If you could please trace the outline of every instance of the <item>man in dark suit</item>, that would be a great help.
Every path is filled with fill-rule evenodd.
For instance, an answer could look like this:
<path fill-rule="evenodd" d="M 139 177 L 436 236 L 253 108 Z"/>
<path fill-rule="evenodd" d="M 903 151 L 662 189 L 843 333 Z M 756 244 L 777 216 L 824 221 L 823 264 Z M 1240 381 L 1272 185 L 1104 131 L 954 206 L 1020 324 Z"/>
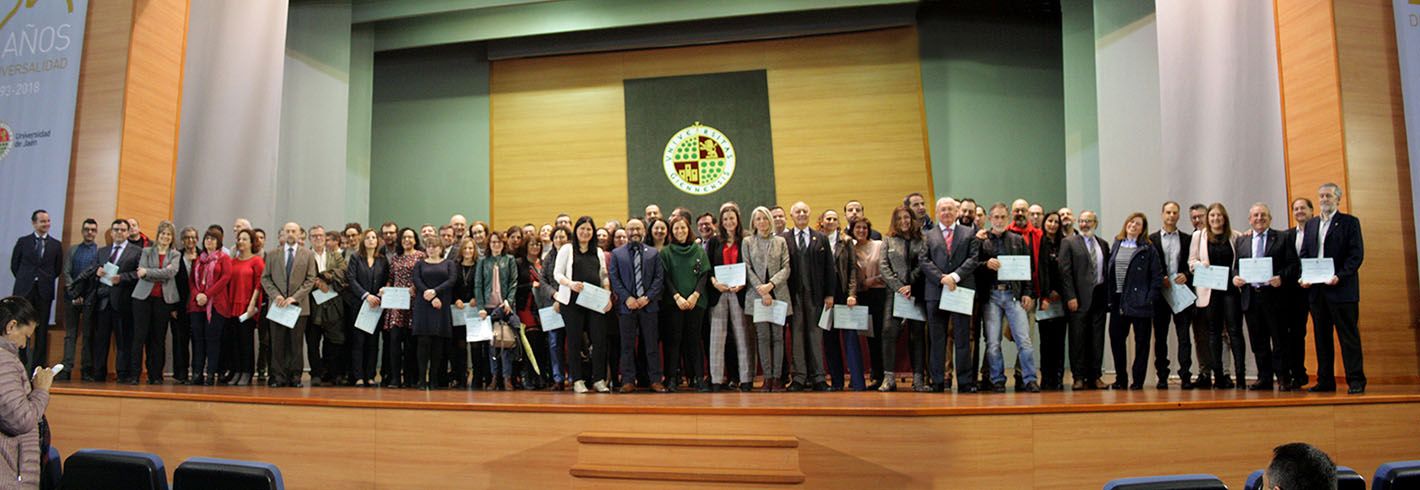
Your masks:
<path fill-rule="evenodd" d="M 624 299 L 617 307 L 619 319 L 621 362 L 620 370 L 623 383 L 619 390 L 623 393 L 635 392 L 636 352 L 638 333 L 643 340 L 646 374 L 652 391 L 663 393 L 668 391 L 661 382 L 661 362 L 658 332 L 658 313 L 663 281 L 663 268 L 656 249 L 644 244 L 645 224 L 641 219 L 631 218 L 626 224 L 628 243 L 613 251 L 608 273 L 613 290 L 618 298 Z"/>
<path fill-rule="evenodd" d="M 1079 234 L 1065 238 L 1057 257 L 1063 281 L 1063 296 L 1069 316 L 1069 352 L 1073 381 L 1072 389 L 1099 389 L 1108 298 L 1103 276 L 1110 249 L 1109 243 L 1093 234 L 1099 221 L 1094 211 L 1081 211 L 1077 222 Z"/>
<path fill-rule="evenodd" d="M 1337 184 L 1327 183 L 1320 187 L 1318 193 L 1321 215 L 1307 222 L 1303 232 L 1305 236 L 1300 258 L 1333 258 L 1334 275 L 1326 282 L 1312 284 L 1301 282 L 1301 286 L 1309 289 L 1318 363 L 1317 382 L 1309 391 L 1316 392 L 1335 391 L 1334 372 L 1334 349 L 1332 343 L 1333 328 L 1340 341 L 1349 394 L 1364 394 L 1366 383 L 1358 325 L 1359 284 L 1358 273 L 1364 257 L 1364 250 L 1361 226 L 1356 217 L 1339 211 L 1339 202 L 1342 197 L 1342 190 Z"/>
<path fill-rule="evenodd" d="M 926 246 L 919 260 L 925 283 L 924 299 L 926 303 L 931 389 L 935 392 L 944 392 L 951 386 L 945 372 L 947 358 L 946 345 L 949 327 L 952 333 L 956 361 L 955 370 L 959 393 L 973 393 L 978 391 L 973 367 L 969 361 L 971 357 L 970 315 L 942 310 L 937 307 L 944 290 L 953 291 L 960 287 L 975 289 L 975 273 L 977 269 L 980 243 L 975 237 L 977 228 L 958 223 L 960 204 L 949 196 L 938 200 L 936 204 L 937 224 L 923 234 Z"/>
<path fill-rule="evenodd" d="M 298 304 L 301 310 L 298 321 L 292 328 L 273 323 L 269 328 L 272 348 L 268 385 L 272 387 L 300 387 L 303 365 L 301 356 L 304 333 L 311 310 L 309 297 L 318 273 L 317 263 L 313 252 L 308 248 L 299 245 L 300 226 L 293 222 L 284 224 L 282 231 L 282 244 L 266 253 L 264 259 L 266 265 L 261 278 L 261 284 L 272 305 L 284 307 Z"/>
<path fill-rule="evenodd" d="M 857 200 L 851 200 L 846 202 L 843 209 L 845 221 L 843 229 L 850 230 L 853 223 L 865 217 L 865 210 L 863 204 Z M 881 233 L 871 228 L 869 230 L 869 239 L 874 240 L 882 240 Z"/>
<path fill-rule="evenodd" d="M 1183 233 L 1177 227 L 1181 214 L 1181 205 L 1174 201 L 1167 201 L 1162 207 L 1162 229 L 1151 234 L 1149 240 L 1156 253 L 1162 260 L 1164 268 L 1164 280 L 1161 290 L 1161 297 L 1154 301 L 1153 334 L 1156 340 L 1154 345 L 1155 365 L 1158 380 L 1156 388 L 1166 390 L 1170 371 L 1167 340 L 1171 320 L 1177 340 L 1177 353 L 1179 360 L 1179 372 L 1182 389 L 1188 390 L 1194 387 L 1192 377 L 1192 345 L 1190 329 L 1190 321 L 1195 312 L 1192 304 L 1175 314 L 1166 298 L 1173 286 L 1187 288 L 1191 280 L 1191 270 L 1187 267 L 1192 235 Z"/>
<path fill-rule="evenodd" d="M 787 387 L 787 391 L 802 391 L 810 388 L 815 391 L 828 391 L 824 369 L 823 331 L 817 327 L 817 321 L 825 306 L 830 304 L 837 280 L 826 235 L 809 228 L 810 207 L 802 201 L 791 206 L 790 214 L 795 226 L 781 235 L 787 243 L 790 256 L 790 291 L 793 316 L 791 325 L 792 359 L 790 372 L 792 383 Z"/>
<path fill-rule="evenodd" d="M 1255 203 L 1249 210 L 1250 232 L 1237 238 L 1233 244 L 1238 255 L 1232 270 L 1238 270 L 1242 260 L 1250 259 L 1271 258 L 1272 273 L 1266 281 L 1249 283 L 1237 275 L 1231 281 L 1240 290 L 1241 307 L 1245 315 L 1251 345 L 1258 371 L 1258 381 L 1247 388 L 1251 390 L 1271 390 L 1274 386 L 1273 382 L 1274 376 L 1282 389 L 1287 392 L 1291 384 L 1284 367 L 1287 363 L 1280 326 L 1281 286 L 1284 282 L 1296 280 L 1289 244 L 1280 239 L 1281 234 L 1270 228 L 1271 220 L 1270 210 L 1264 203 Z"/>
<path fill-rule="evenodd" d="M 1283 281 L 1282 292 L 1282 303 L 1278 325 L 1282 332 L 1284 354 L 1284 371 L 1291 383 L 1290 389 L 1299 390 L 1310 382 L 1305 363 L 1307 327 L 1310 305 L 1308 291 L 1302 288 L 1297 281 Z M 1313 218 L 1314 206 L 1310 199 L 1300 196 L 1291 203 L 1292 216 L 1296 225 L 1282 233 L 1281 240 L 1291 247 L 1290 256 L 1299 275 L 1300 271 L 1299 259 L 1301 248 L 1305 241 L 1305 224 Z"/>
<path fill-rule="evenodd" d="M 932 229 L 935 225 L 934 219 L 928 214 L 924 196 L 920 193 L 914 192 L 907 195 L 903 201 L 903 205 L 909 209 L 914 217 L 918 222 L 924 232 Z"/>
<path fill-rule="evenodd" d="M 21 349 L 20 358 L 24 360 L 27 371 L 47 364 L 48 332 L 50 313 L 56 290 L 56 280 L 63 269 L 62 246 L 58 240 L 49 235 L 52 220 L 45 209 L 32 212 L 31 219 L 34 232 L 18 239 L 12 252 L 10 268 L 15 280 L 13 295 L 27 298 L 38 313 L 38 326 L 27 348 Z"/>
<path fill-rule="evenodd" d="M 120 219 L 112 222 L 110 230 L 112 244 L 100 250 L 98 254 L 100 262 L 96 275 L 99 279 L 99 286 L 94 292 L 94 297 L 87 302 L 94 308 L 96 325 L 91 343 L 93 366 L 84 366 L 89 371 L 84 380 L 106 381 L 110 343 L 116 340 L 116 367 L 120 383 L 137 378 L 138 373 L 130 372 L 129 354 L 134 330 L 131 295 L 138 281 L 137 271 L 142 253 L 141 248 L 129 241 L 130 229 L 127 221 Z M 117 275 L 111 277 L 104 269 L 105 264 L 117 265 Z"/>

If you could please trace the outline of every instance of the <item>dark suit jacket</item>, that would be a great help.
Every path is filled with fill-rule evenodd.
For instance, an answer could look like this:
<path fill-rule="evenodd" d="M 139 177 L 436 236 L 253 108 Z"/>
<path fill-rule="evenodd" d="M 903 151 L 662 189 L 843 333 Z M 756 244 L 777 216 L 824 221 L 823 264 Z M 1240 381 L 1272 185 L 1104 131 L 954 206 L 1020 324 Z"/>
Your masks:
<path fill-rule="evenodd" d="M 612 259 L 608 264 L 608 273 L 613 292 L 622 300 L 617 302 L 617 311 L 622 314 L 629 314 L 631 310 L 625 304 L 626 299 L 636 297 L 633 255 L 630 247 L 635 244 L 629 243 L 611 251 Z M 642 244 L 641 260 L 642 264 L 642 284 L 644 295 L 651 301 L 642 310 L 652 313 L 659 312 L 660 296 L 664 282 L 663 267 L 657 250 L 649 245 Z"/>
<path fill-rule="evenodd" d="M 1294 256 L 1295 249 L 1291 241 L 1286 240 L 1284 234 L 1269 228 L 1266 232 L 1265 248 L 1263 257 L 1272 257 L 1273 275 L 1279 277 L 1282 284 L 1295 283 L 1299 276 L 1299 263 Z M 1253 256 L 1254 241 L 1252 232 L 1250 231 L 1234 240 L 1237 258 L 1233 265 L 1233 270 L 1238 270 L 1239 259 L 1260 258 Z M 1252 302 L 1257 299 L 1254 295 L 1254 289 L 1251 284 L 1247 284 L 1240 288 L 1241 298 L 1241 304 L 1243 311 L 1248 311 Z M 1269 285 L 1264 285 L 1262 291 L 1272 292 L 1273 288 Z"/>
<path fill-rule="evenodd" d="M 1280 232 L 1280 239 L 1288 249 L 1287 254 L 1293 268 L 1295 276 L 1292 280 L 1283 280 L 1283 289 L 1289 301 L 1299 304 L 1304 311 L 1308 291 L 1301 288 L 1297 281 L 1300 276 L 1300 256 L 1296 247 L 1297 233 L 1297 226 Z M 1300 225 L 1305 227 L 1305 222 Z"/>
<path fill-rule="evenodd" d="M 117 311 L 126 315 L 131 312 L 131 295 L 138 282 L 137 271 L 142 253 L 141 248 L 131 242 L 126 244 L 115 263 L 118 267 L 121 280 L 117 287 L 111 287 L 103 280 L 99 280 L 99 285 L 95 292 L 97 303 L 89 301 L 100 310 Z M 100 249 L 99 248 L 96 267 L 101 268 L 107 263 L 114 247 L 111 245 Z"/>
<path fill-rule="evenodd" d="M 1179 250 L 1176 259 L 1177 268 L 1179 273 L 1183 273 L 1186 277 L 1185 287 L 1192 283 L 1193 275 L 1188 263 L 1190 252 L 1192 234 L 1178 230 L 1179 242 Z M 1173 277 L 1167 277 L 1168 273 L 1167 268 L 1167 259 L 1164 253 L 1161 239 L 1162 235 L 1160 231 L 1156 231 L 1148 236 L 1156 255 L 1159 257 L 1161 266 L 1164 268 L 1165 279 L 1172 281 Z"/>
<path fill-rule="evenodd" d="M 929 308 L 936 308 L 936 304 L 940 299 L 943 287 L 940 279 L 945 275 L 955 273 L 959 278 L 957 286 L 976 289 L 975 272 L 979 264 L 980 242 L 975 239 L 977 227 L 954 224 L 953 247 L 950 255 L 947 254 L 946 244 L 939 227 L 935 226 L 924 232 L 925 245 L 919 262 L 924 278 L 925 292 L 924 296 Z"/>
<path fill-rule="evenodd" d="M 1078 300 L 1078 312 L 1088 311 L 1091 307 L 1094 287 L 1101 285 L 1096 283 L 1095 271 L 1090 253 L 1084 241 L 1086 237 L 1077 233 L 1064 239 L 1061 249 L 1057 255 L 1062 281 L 1062 296 L 1065 301 Z M 1109 260 L 1109 242 L 1095 235 L 1096 243 L 1099 247 L 1101 258 L 1107 265 Z"/>
<path fill-rule="evenodd" d="M 30 293 L 32 288 L 39 287 L 38 295 L 42 300 L 51 301 L 55 298 L 56 279 L 63 270 L 62 244 L 51 235 L 44 238 L 43 256 L 39 256 L 36 249 L 41 240 L 32 233 L 18 239 L 12 252 L 10 268 L 15 279 L 13 294 L 17 296 L 25 296 Z M 44 305 L 35 305 L 38 309 Z"/>
<path fill-rule="evenodd" d="M 802 294 L 821 303 L 823 298 L 830 297 L 837 288 L 837 281 L 832 254 L 825 234 L 810 229 L 809 247 L 805 254 L 800 252 L 795 233 L 796 228 L 791 228 L 779 235 L 787 242 L 790 259 L 790 293 L 796 297 Z"/>
<path fill-rule="evenodd" d="M 1335 303 L 1359 302 L 1359 288 L 1358 273 L 1364 257 L 1364 250 L 1361 227 L 1356 217 L 1337 211 L 1325 238 L 1325 249 L 1322 256 L 1332 258 L 1338 282 L 1337 286 L 1312 285 L 1310 299 L 1314 302 L 1320 301 L 1323 297 L 1328 301 Z M 1318 258 L 1318 235 L 1321 221 L 1321 217 L 1315 217 L 1306 223 L 1304 235 L 1305 240 L 1300 258 Z"/>
<path fill-rule="evenodd" d="M 347 287 L 343 292 L 348 304 L 352 306 L 358 305 L 364 298 L 367 293 L 378 295 L 381 288 L 387 283 L 388 265 L 386 258 L 383 254 L 377 254 L 373 266 L 369 265 L 363 256 L 353 256 L 351 261 L 347 263 L 346 273 L 347 279 Z"/>

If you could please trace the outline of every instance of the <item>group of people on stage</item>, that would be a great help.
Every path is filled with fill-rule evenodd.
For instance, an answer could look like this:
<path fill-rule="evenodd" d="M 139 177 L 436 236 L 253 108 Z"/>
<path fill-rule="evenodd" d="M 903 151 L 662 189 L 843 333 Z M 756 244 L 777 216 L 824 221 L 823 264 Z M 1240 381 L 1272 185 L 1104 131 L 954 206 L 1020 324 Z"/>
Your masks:
<path fill-rule="evenodd" d="M 113 219 L 101 246 L 97 220 L 84 220 L 81 241 L 64 253 L 43 210 L 32 213 L 33 233 L 18 239 L 11 259 L 16 294 L 35 304 L 44 326 L 56 295 L 65 318 L 64 364 L 72 365 L 78 348 L 83 381 L 107 380 L 109 346 L 115 342 L 118 382 L 161 384 L 170 332 L 173 378 L 180 384 L 301 386 L 307 359 L 311 385 L 597 391 L 751 391 L 758 372 L 762 391 L 894 390 L 907 373 L 896 370 L 905 344 L 913 391 L 1004 392 L 1008 384 L 1001 342 L 1016 343 L 1015 390 L 1064 390 L 1067 344 L 1074 390 L 1101 388 L 1105 332 L 1116 372 L 1111 389 L 1143 389 L 1152 351 L 1158 389 L 1167 389 L 1171 366 L 1167 338 L 1172 324 L 1182 388 L 1301 389 L 1310 381 L 1304 365 L 1307 313 L 1314 323 L 1318 368 L 1312 391 L 1334 391 L 1332 332 L 1339 338 L 1350 392 L 1365 391 L 1358 325 L 1358 271 L 1364 255 L 1358 219 L 1338 211 L 1342 189 L 1326 183 L 1314 201 L 1298 197 L 1289 209 L 1299 226 L 1282 231 L 1272 228 L 1270 209 L 1260 202 L 1248 209 L 1246 231 L 1236 231 L 1223 204 L 1161 205 L 1162 229 L 1151 231 L 1145 213 L 1130 213 L 1113 236 L 1102 236 L 1096 212 L 1051 211 L 1023 199 L 990 205 L 943 197 L 931 208 L 921 193 L 908 194 L 879 231 L 856 200 L 815 214 L 806 203 L 743 210 L 732 202 L 697 217 L 683 207 L 664 215 L 657 204 L 623 223 L 559 214 L 553 223 L 496 229 L 456 214 L 445 226 L 347 225 L 339 229 L 285 223 L 272 240 L 246 220 L 199 229 L 161 222 L 150 239 L 134 219 Z M 47 334 L 40 328 L 24 357 L 29 367 L 46 364 Z M 1246 348 L 1256 357 L 1257 381 L 1247 385 Z M 1186 211 L 1193 231 L 1178 228 Z M 1133 364 L 1125 345 L 1133 334 Z"/>

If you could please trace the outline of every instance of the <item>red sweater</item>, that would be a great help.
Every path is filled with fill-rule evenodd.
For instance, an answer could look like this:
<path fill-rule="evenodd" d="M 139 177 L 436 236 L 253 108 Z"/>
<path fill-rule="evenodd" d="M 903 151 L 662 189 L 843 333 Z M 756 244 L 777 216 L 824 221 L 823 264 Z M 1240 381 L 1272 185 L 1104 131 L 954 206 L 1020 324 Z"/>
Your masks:
<path fill-rule="evenodd" d="M 228 289 L 230 293 L 229 308 L 223 315 L 232 318 L 240 317 L 246 310 L 253 293 L 260 288 L 260 279 L 264 270 L 264 259 L 257 254 L 247 260 L 233 259 L 229 271 Z"/>

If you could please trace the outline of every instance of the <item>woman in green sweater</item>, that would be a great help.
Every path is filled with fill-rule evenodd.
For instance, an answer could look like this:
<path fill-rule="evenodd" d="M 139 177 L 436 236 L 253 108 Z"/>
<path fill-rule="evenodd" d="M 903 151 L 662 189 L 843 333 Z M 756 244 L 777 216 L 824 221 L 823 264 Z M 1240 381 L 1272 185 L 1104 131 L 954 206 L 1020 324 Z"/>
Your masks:
<path fill-rule="evenodd" d="M 673 392 L 677 389 L 682 374 L 689 375 L 698 391 L 708 392 L 709 388 L 704 379 L 702 371 L 701 323 L 708 302 L 703 294 L 710 269 L 709 258 L 704 249 L 694 242 L 689 223 L 684 216 L 674 216 L 671 223 L 671 239 L 660 255 L 665 271 L 665 293 L 674 301 L 675 307 L 668 312 L 669 323 L 663 323 L 661 333 L 665 351 L 666 387 Z M 686 367 L 686 373 L 682 373 L 681 365 Z"/>

